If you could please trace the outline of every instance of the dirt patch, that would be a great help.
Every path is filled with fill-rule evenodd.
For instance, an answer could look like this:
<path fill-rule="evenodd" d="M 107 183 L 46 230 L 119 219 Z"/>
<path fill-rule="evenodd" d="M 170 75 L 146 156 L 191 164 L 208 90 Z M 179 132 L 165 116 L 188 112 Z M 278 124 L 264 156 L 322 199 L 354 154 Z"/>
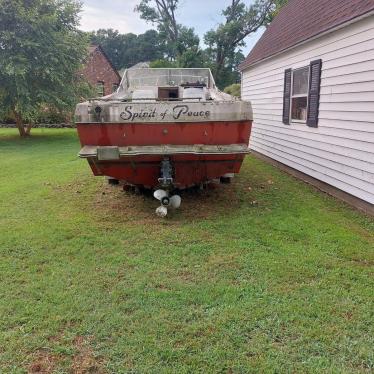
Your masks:
<path fill-rule="evenodd" d="M 131 192 L 124 192 L 121 186 L 110 186 L 100 185 L 92 199 L 88 211 L 94 211 L 97 217 L 110 217 L 111 221 L 118 223 L 121 221 L 131 225 L 144 225 L 149 229 L 160 227 L 166 224 L 177 226 L 183 224 L 187 221 L 196 221 L 208 219 L 214 219 L 223 215 L 232 214 L 243 206 L 243 201 L 251 207 L 253 199 L 239 180 L 234 180 L 232 184 L 228 185 L 212 185 L 208 188 L 203 190 L 196 189 L 191 189 L 178 192 L 182 198 L 182 204 L 181 208 L 175 211 L 171 210 L 165 219 L 158 218 L 155 214 L 155 210 L 159 205 L 153 197 L 151 192 L 145 191 L 138 194 Z"/>
<path fill-rule="evenodd" d="M 95 356 L 90 345 L 90 338 L 80 336 L 74 339 L 74 344 L 77 352 L 73 359 L 71 370 L 71 374 L 105 374 L 106 372 L 103 367 L 102 360 Z"/>
<path fill-rule="evenodd" d="M 73 358 L 52 353 L 50 349 L 45 349 L 38 351 L 34 357 L 32 362 L 27 369 L 28 374 L 51 374 L 56 372 L 56 371 L 66 359 L 72 360 L 70 368 L 68 371 L 71 374 L 105 374 L 107 373 L 103 366 L 103 360 L 95 356 L 90 344 L 93 339 L 89 337 L 77 336 L 73 342 L 76 353 L 74 354 Z M 58 342 L 59 338 L 58 336 L 48 339 L 52 342 Z"/>
<path fill-rule="evenodd" d="M 177 273 L 178 278 L 184 283 L 195 283 L 196 281 L 196 274 L 195 274 L 187 268 L 186 268 L 179 270 Z"/>
<path fill-rule="evenodd" d="M 55 368 L 61 360 L 61 356 L 55 355 L 50 352 L 44 351 L 39 351 L 34 360 L 31 364 L 28 369 L 28 373 L 31 374 L 37 373 L 40 374 L 46 374 L 53 373 Z"/>
<path fill-rule="evenodd" d="M 123 184 L 109 186 L 105 178 L 96 178 L 90 175 L 84 175 L 63 186 L 57 186 L 51 185 L 51 190 L 55 192 L 60 201 L 65 201 L 70 206 L 74 203 L 74 209 L 78 209 L 93 217 L 99 227 L 109 230 L 125 225 L 129 227 L 143 227 L 146 232 L 151 233 L 170 226 L 178 227 L 188 222 L 198 222 L 204 220 L 216 220 L 221 217 L 230 215 L 235 216 L 245 208 L 253 210 L 266 209 L 266 204 L 260 195 L 276 187 L 269 183 L 270 178 L 248 178 L 244 172 L 233 180 L 231 184 L 209 184 L 206 189 L 193 188 L 177 192 L 182 198 L 181 208 L 174 211 L 170 210 L 168 216 L 162 220 L 156 216 L 155 211 L 159 204 L 154 198 L 152 191 L 147 190 L 136 193 L 132 191 L 123 191 Z M 72 212 L 64 210 L 61 214 L 64 218 Z"/>
<path fill-rule="evenodd" d="M 363 267 L 367 267 L 371 268 L 374 267 L 374 261 L 368 260 L 369 259 L 364 259 L 352 258 L 350 261 L 356 265 L 359 266 Z"/>

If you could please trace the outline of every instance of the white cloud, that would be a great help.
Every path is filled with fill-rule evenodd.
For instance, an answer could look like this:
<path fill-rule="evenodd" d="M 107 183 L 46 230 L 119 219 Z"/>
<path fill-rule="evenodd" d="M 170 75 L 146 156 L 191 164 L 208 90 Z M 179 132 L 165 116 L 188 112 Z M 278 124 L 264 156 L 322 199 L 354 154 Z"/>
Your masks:
<path fill-rule="evenodd" d="M 143 20 L 140 19 L 139 15 L 133 11 L 137 1 L 131 0 L 126 2 L 122 1 L 94 1 L 85 1 L 83 5 L 83 10 L 81 16 L 81 29 L 85 31 L 93 31 L 101 28 L 106 29 L 110 28 L 118 30 L 122 33 L 127 33 L 131 32 L 137 34 L 142 33 L 151 26 L 146 24 Z"/>

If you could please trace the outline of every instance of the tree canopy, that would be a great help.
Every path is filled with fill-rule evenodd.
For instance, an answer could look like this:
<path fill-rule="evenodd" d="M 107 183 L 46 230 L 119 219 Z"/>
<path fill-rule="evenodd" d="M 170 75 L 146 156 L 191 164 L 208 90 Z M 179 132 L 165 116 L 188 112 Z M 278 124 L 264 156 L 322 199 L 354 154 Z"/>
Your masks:
<path fill-rule="evenodd" d="M 248 6 L 241 0 L 231 0 L 231 4 L 227 8 L 223 10 L 224 22 L 220 23 L 217 28 L 207 32 L 204 37 L 205 44 L 207 45 L 207 52 L 211 61 L 212 69 L 213 73 L 217 80 L 218 85 L 223 86 L 234 82 L 238 66 L 243 61 L 244 56 L 241 52 L 241 48 L 245 46 L 245 38 L 252 33 L 256 32 L 263 25 L 268 13 L 272 10 L 273 4 L 270 0 L 255 0 L 252 5 Z"/>
<path fill-rule="evenodd" d="M 280 9 L 288 3 L 288 0 L 273 0 L 272 2 L 273 4 L 271 10 L 265 19 L 264 25 L 267 26 L 271 23 L 277 14 L 279 13 Z"/>
<path fill-rule="evenodd" d="M 205 50 L 200 49 L 199 39 L 192 28 L 188 28 L 179 23 L 176 18 L 176 13 L 180 4 L 180 0 L 141 0 L 135 10 L 140 13 L 140 17 L 156 26 L 160 36 L 165 41 L 164 58 L 169 61 L 164 65 L 169 65 L 171 61 L 180 67 L 195 67 L 206 66 L 211 68 L 216 79 L 218 86 L 222 88 L 239 80 L 238 65 L 245 59 L 241 50 L 245 45 L 245 38 L 252 33 L 256 32 L 260 27 L 264 25 L 270 13 L 274 12 L 276 7 L 276 1 L 280 2 L 285 0 L 255 0 L 251 5 L 247 6 L 244 0 L 230 0 L 230 4 L 222 11 L 223 21 L 214 29 L 208 31 L 204 36 Z"/>
<path fill-rule="evenodd" d="M 136 6 L 135 10 L 140 13 L 140 17 L 146 21 L 156 26 L 161 40 L 164 41 L 164 47 L 165 57 L 170 61 L 174 61 L 179 60 L 184 61 L 187 57 L 182 57 L 185 52 L 198 52 L 200 40 L 193 28 L 186 27 L 178 23 L 176 19 L 176 11 L 179 4 L 179 0 L 141 0 L 138 6 Z"/>
<path fill-rule="evenodd" d="M 21 136 L 28 135 L 37 112 L 47 106 L 52 106 L 60 110 L 71 108 L 77 101 L 80 95 L 88 91 L 88 86 L 79 77 L 78 72 L 87 52 L 87 37 L 77 29 L 79 22 L 80 3 L 74 0 L 0 0 L 0 106 L 3 111 L 12 112 L 15 118 Z M 26 120 L 29 124 L 24 127 Z"/>
<path fill-rule="evenodd" d="M 164 44 L 156 30 L 147 30 L 144 34 L 136 35 L 132 33 L 124 34 L 120 34 L 117 30 L 109 29 L 99 29 L 99 30 L 90 34 L 90 39 L 92 44 L 99 44 L 103 49 L 117 70 L 130 67 L 138 62 L 158 60 L 164 58 Z"/>

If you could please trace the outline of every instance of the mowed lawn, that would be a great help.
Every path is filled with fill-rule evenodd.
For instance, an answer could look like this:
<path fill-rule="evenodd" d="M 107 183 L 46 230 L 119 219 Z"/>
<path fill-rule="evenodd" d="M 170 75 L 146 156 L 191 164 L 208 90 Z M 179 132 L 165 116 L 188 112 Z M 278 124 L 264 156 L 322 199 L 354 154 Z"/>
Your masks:
<path fill-rule="evenodd" d="M 20 140 L 15 130 L 1 129 L 0 137 L 0 373 L 340 373 L 373 372 L 374 368 L 374 273 L 374 220 L 251 156 L 246 159 L 241 173 L 231 185 L 222 185 L 206 191 L 184 193 L 181 209 L 163 220 L 153 215 L 158 202 L 149 196 L 135 195 L 107 185 L 104 179 L 93 177 L 86 162 L 77 158 L 79 144 L 74 130 L 34 130 L 32 138 Z"/>

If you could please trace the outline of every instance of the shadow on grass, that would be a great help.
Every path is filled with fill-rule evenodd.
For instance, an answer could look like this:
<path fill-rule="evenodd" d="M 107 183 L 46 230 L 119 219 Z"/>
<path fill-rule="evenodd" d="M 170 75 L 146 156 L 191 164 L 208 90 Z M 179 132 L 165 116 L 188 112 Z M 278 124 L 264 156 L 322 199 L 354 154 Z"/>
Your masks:
<path fill-rule="evenodd" d="M 153 196 L 153 191 L 144 191 L 137 194 L 133 192 L 123 191 L 122 185 L 112 186 L 108 185 L 104 179 L 98 181 L 98 183 L 93 183 L 93 177 L 86 177 L 72 184 L 63 192 L 67 199 L 74 198 L 75 202 L 75 207 L 92 215 L 95 221 L 99 221 L 101 226 L 111 227 L 118 225 L 136 226 L 141 224 L 145 231 L 165 225 L 177 225 L 208 220 L 218 221 L 228 217 L 237 217 L 241 214 L 255 211 L 268 210 L 263 202 L 255 201 L 257 187 L 248 188 L 248 180 L 244 177 L 235 178 L 231 184 L 213 184 L 203 190 L 193 188 L 178 192 L 182 198 L 182 205 L 178 210 L 170 209 L 167 217 L 163 219 L 156 216 L 155 211 L 160 204 Z M 263 191 L 264 187 L 259 185 L 258 190 Z"/>
<path fill-rule="evenodd" d="M 78 143 L 78 137 L 75 129 L 66 128 L 62 129 L 45 129 L 41 128 L 33 129 L 30 136 L 20 137 L 17 129 L 7 128 L 3 129 L 0 129 L 0 145 L 6 145 L 10 146 L 14 145 L 31 146 L 48 144 L 53 143 L 67 143 L 72 141 L 72 139 L 76 139 Z"/>

